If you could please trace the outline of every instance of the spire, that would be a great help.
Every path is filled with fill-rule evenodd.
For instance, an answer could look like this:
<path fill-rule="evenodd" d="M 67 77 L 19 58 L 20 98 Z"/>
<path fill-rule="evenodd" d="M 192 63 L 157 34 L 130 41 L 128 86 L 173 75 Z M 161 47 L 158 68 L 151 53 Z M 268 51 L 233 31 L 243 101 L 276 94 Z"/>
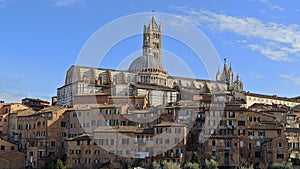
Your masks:
<path fill-rule="evenodd" d="M 218 70 L 216 76 L 216 80 L 219 81 L 221 80 L 221 75 L 219 66 L 218 65 Z"/>
<path fill-rule="evenodd" d="M 162 22 L 160 21 L 159 27 L 159 31 L 162 32 Z"/>
<path fill-rule="evenodd" d="M 147 31 L 147 27 L 145 22 L 144 24 L 144 28 L 143 32 L 145 33 Z"/>
<path fill-rule="evenodd" d="M 241 81 L 240 78 L 239 74 L 237 74 L 237 78 L 236 76 L 237 80 L 237 82 Z"/>

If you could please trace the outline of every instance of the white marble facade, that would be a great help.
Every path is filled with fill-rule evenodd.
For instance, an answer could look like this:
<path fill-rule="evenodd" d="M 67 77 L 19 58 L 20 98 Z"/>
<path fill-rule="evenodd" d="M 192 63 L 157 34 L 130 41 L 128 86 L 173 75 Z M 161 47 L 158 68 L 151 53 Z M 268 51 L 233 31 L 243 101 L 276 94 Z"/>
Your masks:
<path fill-rule="evenodd" d="M 84 95 L 96 93 L 107 93 L 112 96 L 146 96 L 150 106 L 157 106 L 177 101 L 177 97 L 180 92 L 179 88 L 183 88 L 196 90 L 200 93 L 212 93 L 222 91 L 229 91 L 231 90 L 242 91 L 242 83 L 239 77 L 233 83 L 233 73 L 231 67 L 228 69 L 225 61 L 224 65 L 224 69 L 221 75 L 219 71 L 216 77 L 216 81 L 177 77 L 168 76 L 167 72 L 162 65 L 162 24 L 157 24 L 153 16 L 148 26 L 144 24 L 143 41 L 143 54 L 131 63 L 127 71 L 98 68 L 94 68 L 81 66 L 72 66 L 67 72 L 65 83 L 66 84 L 58 89 L 57 94 L 58 105 L 73 105 L 73 96 L 80 95 Z"/>

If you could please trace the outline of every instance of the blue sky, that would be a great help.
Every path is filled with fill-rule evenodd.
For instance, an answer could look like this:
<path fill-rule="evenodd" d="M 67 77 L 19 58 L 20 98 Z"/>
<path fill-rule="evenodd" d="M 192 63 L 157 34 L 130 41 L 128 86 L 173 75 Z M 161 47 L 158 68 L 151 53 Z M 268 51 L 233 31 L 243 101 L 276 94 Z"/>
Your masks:
<path fill-rule="evenodd" d="M 0 0 L 0 56 L 1 60 L 0 73 L 0 99 L 9 102 L 20 102 L 21 98 L 28 97 L 36 97 L 49 100 L 51 96 L 56 95 L 56 89 L 64 84 L 65 73 L 70 66 L 76 63 L 79 53 L 86 42 L 97 30 L 118 18 L 132 14 L 152 11 L 174 15 L 195 25 L 208 38 L 215 48 L 221 60 L 227 57 L 227 62 L 232 64 L 235 73 L 239 74 L 244 84 L 244 90 L 256 93 L 293 97 L 300 95 L 300 73 L 299 69 L 300 51 L 300 22 L 299 18 L 300 8 L 296 0 L 278 1 L 259 0 L 197 1 L 144 1 L 124 0 L 120 1 L 112 0 L 103 1 L 93 0 L 29 0 L 25 1 L 17 0 Z M 134 52 L 141 50 L 142 36 L 133 36 L 117 44 L 112 48 L 99 66 L 114 69 L 119 68 L 122 61 Z M 171 52 L 185 62 L 192 71 L 195 78 L 205 79 L 209 78 L 201 63 L 195 64 L 191 56 L 195 54 L 183 44 L 169 37 L 164 37 L 163 46 L 165 50 Z M 169 70 L 171 75 L 182 76 L 186 74 L 175 70 Z M 142 24 L 137 26 L 142 34 Z M 166 68 L 173 67 L 165 63 Z M 149 21 L 151 13 L 145 21 Z"/>

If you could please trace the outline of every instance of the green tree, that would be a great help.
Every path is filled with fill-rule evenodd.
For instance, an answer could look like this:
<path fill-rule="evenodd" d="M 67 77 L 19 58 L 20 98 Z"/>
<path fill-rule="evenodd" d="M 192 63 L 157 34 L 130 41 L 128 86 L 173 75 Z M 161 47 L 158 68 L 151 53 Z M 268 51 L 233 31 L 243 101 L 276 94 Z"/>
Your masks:
<path fill-rule="evenodd" d="M 209 160 L 206 159 L 205 162 L 205 168 L 208 169 L 217 169 L 217 167 L 218 169 L 217 164 L 213 159 Z"/>
<path fill-rule="evenodd" d="M 269 168 L 270 169 L 293 169 L 293 167 L 291 163 L 276 163 L 272 164 Z"/>
<path fill-rule="evenodd" d="M 239 168 L 241 169 L 254 169 L 253 165 L 250 165 L 249 167 L 243 166 Z"/>
<path fill-rule="evenodd" d="M 183 168 L 184 169 L 197 169 L 201 168 L 199 163 L 194 163 L 188 162 L 190 163 L 186 163 Z"/>
<path fill-rule="evenodd" d="M 180 165 L 178 163 L 170 162 L 163 161 L 163 169 L 181 169 Z"/>
<path fill-rule="evenodd" d="M 69 169 L 72 168 L 68 166 L 63 164 L 62 160 L 58 159 L 60 160 L 57 160 L 56 167 L 56 169 Z"/>
<path fill-rule="evenodd" d="M 200 159 L 199 155 L 195 153 L 196 154 L 193 154 L 191 161 L 191 163 L 196 163 L 200 164 Z"/>
<path fill-rule="evenodd" d="M 161 166 L 160 165 L 158 162 L 154 161 L 153 161 L 151 165 L 151 168 L 153 169 L 157 169 Z"/>

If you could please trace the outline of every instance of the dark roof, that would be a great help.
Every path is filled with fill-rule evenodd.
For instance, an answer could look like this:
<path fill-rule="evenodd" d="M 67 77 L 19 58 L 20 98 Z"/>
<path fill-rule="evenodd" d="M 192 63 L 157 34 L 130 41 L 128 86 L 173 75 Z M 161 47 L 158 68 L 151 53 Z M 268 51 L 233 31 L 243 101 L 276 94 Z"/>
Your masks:
<path fill-rule="evenodd" d="M 278 125 L 268 124 L 263 124 L 259 123 L 258 125 L 257 123 L 251 124 L 251 123 L 248 125 L 248 129 L 259 130 L 278 130 L 283 128 Z"/>
<path fill-rule="evenodd" d="M 67 141 L 77 141 L 88 140 L 92 140 L 91 136 L 92 138 L 92 136 L 87 134 L 83 134 L 72 138 L 68 138 L 64 140 Z"/>
<path fill-rule="evenodd" d="M 286 128 L 286 132 L 289 132 L 300 133 L 300 129 L 298 128 Z"/>
<path fill-rule="evenodd" d="M 300 103 L 297 99 L 293 98 L 280 97 L 276 95 L 269 95 L 261 94 L 246 92 L 244 92 L 245 95 L 250 96 L 258 97 L 262 97 L 270 99 L 275 99 L 287 101 L 293 102 L 297 102 Z"/>
<path fill-rule="evenodd" d="M 143 89 L 157 90 L 170 91 L 176 92 L 176 90 L 172 88 L 164 86 L 151 84 L 141 84 L 137 83 L 139 84 L 132 84 L 132 86 Z"/>
<path fill-rule="evenodd" d="M 49 102 L 44 100 L 42 100 L 38 98 L 26 98 L 22 99 L 22 103 L 24 100 L 29 100 L 41 102 L 48 103 L 49 105 Z"/>

